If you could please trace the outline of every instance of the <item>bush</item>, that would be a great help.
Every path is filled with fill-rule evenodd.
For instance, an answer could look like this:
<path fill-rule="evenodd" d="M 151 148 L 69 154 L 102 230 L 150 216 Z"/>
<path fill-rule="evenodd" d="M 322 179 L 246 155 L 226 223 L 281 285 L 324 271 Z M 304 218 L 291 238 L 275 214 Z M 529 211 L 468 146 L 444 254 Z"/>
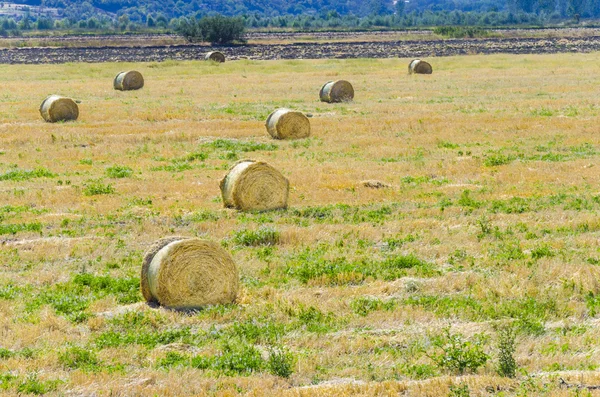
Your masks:
<path fill-rule="evenodd" d="M 181 21 L 176 30 L 180 34 L 184 36 L 187 40 L 191 42 L 208 41 L 214 44 L 225 44 L 237 41 L 244 42 L 245 25 L 243 19 L 238 17 L 226 17 L 219 15 L 216 16 L 204 17 L 199 20 L 191 19 L 185 19 Z"/>

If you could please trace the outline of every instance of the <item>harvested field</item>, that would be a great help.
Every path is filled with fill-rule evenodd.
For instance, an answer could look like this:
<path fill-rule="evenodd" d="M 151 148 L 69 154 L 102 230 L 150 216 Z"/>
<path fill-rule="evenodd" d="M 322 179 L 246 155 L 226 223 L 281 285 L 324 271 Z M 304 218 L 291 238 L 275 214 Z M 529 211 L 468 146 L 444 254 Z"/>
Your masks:
<path fill-rule="evenodd" d="M 45 64 L 75 62 L 141 62 L 175 60 L 201 60 L 207 52 L 217 50 L 225 54 L 228 60 L 329 59 L 364 58 L 405 58 L 485 54 L 548 54 L 572 52 L 581 53 L 600 51 L 600 35 L 582 36 L 554 36 L 549 34 L 549 37 L 513 37 L 505 38 L 428 40 L 372 41 L 324 41 L 316 43 L 307 42 L 283 44 L 255 44 L 213 47 L 197 44 L 154 45 L 124 46 L 46 47 L 42 48 L 30 47 L 8 48 L 0 49 L 0 64 Z"/>
<path fill-rule="evenodd" d="M 314 396 L 489 396 L 571 396 L 598 393 L 600 357 L 600 172 L 598 74 L 599 53 L 547 55 L 504 55 L 436 57 L 433 75 L 407 76 L 406 66 L 412 58 L 382 59 L 239 61 L 215 65 L 200 60 L 139 63 L 69 63 L 53 65 L 0 65 L 0 395 L 43 393 L 49 396 L 229 396 L 233 395 Z M 186 236 L 213 240 L 231 254 L 240 274 L 237 303 L 213 306 L 196 312 L 178 312 L 147 305 L 140 291 L 140 273 L 145 250 L 164 236 Z M 269 163 L 289 180 L 288 208 L 269 212 L 245 212 L 223 208 L 219 182 L 237 161 L 248 158 Z M 265 133 L 265 117 L 281 106 L 312 114 L 310 138 L 275 141 Z M 40 99 L 53 92 L 79 100 L 80 118 L 67 123 L 44 123 L 38 112 Z M 350 80 L 358 93 L 352 103 L 321 103 L 316 94 L 326 80 Z M 117 92 L 109 84 L 117 71 L 135 69 L 147 80 L 142 91 Z"/>

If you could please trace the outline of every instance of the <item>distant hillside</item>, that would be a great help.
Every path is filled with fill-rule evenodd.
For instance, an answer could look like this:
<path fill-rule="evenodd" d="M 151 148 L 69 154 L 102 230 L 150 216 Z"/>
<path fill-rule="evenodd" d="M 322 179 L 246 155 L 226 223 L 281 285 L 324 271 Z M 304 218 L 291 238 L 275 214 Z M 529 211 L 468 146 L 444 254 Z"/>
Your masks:
<path fill-rule="evenodd" d="M 243 16 L 248 27 L 315 28 L 342 27 L 357 28 L 377 26 L 390 27 L 403 27 L 453 25 L 469 25 L 494 26 L 528 24 L 532 25 L 565 19 L 600 18 L 600 0 L 300 0 L 296 1 L 282 0 L 13 0 L 14 3 L 55 10 L 47 17 L 68 20 L 68 27 L 80 20 L 79 27 L 102 28 L 110 25 L 123 31 L 132 24 L 163 27 L 176 25 L 174 18 L 193 16 L 199 17 L 216 13 L 228 16 Z M 31 16 L 36 20 L 36 13 L 32 7 Z M 4 16 L 11 15 L 5 11 Z"/>
<path fill-rule="evenodd" d="M 135 20 L 135 14 L 145 15 L 150 14 L 161 14 L 168 18 L 176 17 L 198 13 L 202 14 L 217 13 L 228 15 L 258 14 L 262 16 L 269 16 L 307 14 L 316 14 L 334 12 L 345 14 L 365 15 L 370 12 L 369 3 L 361 0 L 303 0 L 290 2 L 286 0 L 44 0 L 43 4 L 47 7 L 53 7 L 66 10 L 75 9 L 81 12 L 93 12 L 94 8 L 111 13 L 133 15 Z M 41 0 L 17 0 L 16 3 L 40 6 Z M 391 10 L 392 5 L 391 0 L 388 5 Z"/>
<path fill-rule="evenodd" d="M 126 14 L 133 20 L 144 20 L 148 14 L 161 15 L 169 19 L 187 15 L 217 13 L 230 16 L 241 15 L 257 15 L 269 17 L 274 17 L 284 15 L 313 15 L 322 17 L 352 15 L 360 17 L 377 14 L 378 15 L 393 14 L 396 10 L 396 0 L 301 0 L 297 1 L 281 0 L 15 0 L 14 3 L 38 6 L 42 4 L 47 7 L 52 7 L 65 10 L 66 13 L 91 14 L 98 10 L 119 15 Z M 402 11 L 450 11 L 455 10 L 485 12 L 504 9 L 506 0 L 408 0 L 401 0 Z"/>

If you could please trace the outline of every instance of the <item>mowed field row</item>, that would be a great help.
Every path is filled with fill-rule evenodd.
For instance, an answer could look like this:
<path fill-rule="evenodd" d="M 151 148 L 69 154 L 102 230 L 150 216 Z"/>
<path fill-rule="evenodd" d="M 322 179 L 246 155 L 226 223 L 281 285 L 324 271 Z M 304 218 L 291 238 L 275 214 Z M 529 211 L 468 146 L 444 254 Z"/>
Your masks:
<path fill-rule="evenodd" d="M 573 35 L 571 31 L 561 32 L 564 36 L 551 32 L 542 33 L 536 37 L 511 37 L 509 33 L 501 33 L 510 37 L 497 37 L 473 39 L 441 39 L 417 34 L 407 37 L 372 36 L 364 38 L 359 36 L 327 39 L 316 36 L 305 39 L 300 38 L 298 43 L 285 36 L 281 39 L 275 34 L 270 40 L 266 38 L 250 44 L 212 47 L 198 44 L 185 44 L 169 45 L 170 39 L 159 36 L 144 42 L 142 38 L 132 38 L 133 45 L 122 46 L 118 39 L 111 41 L 110 37 L 99 41 L 93 38 L 76 44 L 59 39 L 29 39 L 17 41 L 9 40 L 0 41 L 0 47 L 17 45 L 17 48 L 0 48 L 0 64 L 56 64 L 72 62 L 149 62 L 202 60 L 207 52 L 215 50 L 222 51 L 229 60 L 297 60 L 367 58 L 444 57 L 448 56 L 486 54 L 527 54 L 584 53 L 600 51 L 600 37 L 592 30 L 581 29 L 581 36 Z"/>
<path fill-rule="evenodd" d="M 164 396 L 197 395 L 399 395 L 574 395 L 578 388 L 599 385 L 600 237 L 598 53 L 585 54 L 468 56 L 431 58 L 433 75 L 406 75 L 407 59 L 370 59 L 298 61 L 237 61 L 220 64 L 192 61 L 127 64 L 0 65 L 0 389 L 5 394 Z M 171 235 L 205 237 L 220 243 L 231 252 L 240 270 L 242 291 L 236 304 L 212 307 L 190 314 L 145 306 L 138 288 L 142 254 L 156 239 Z M 265 161 L 280 170 L 291 182 L 289 209 L 274 212 L 246 213 L 223 209 L 218 183 L 236 161 L 247 158 Z M 280 106 L 311 113 L 312 137 L 295 141 L 274 141 L 263 126 L 267 115 Z M 77 122 L 45 124 L 37 109 L 48 94 L 62 94 L 81 101 Z M 354 103 L 322 104 L 317 95 L 324 82 L 338 79 L 350 80 L 356 92 Z M 144 74 L 145 86 L 138 92 L 113 91 L 112 80 L 119 71 L 135 69 Z M 363 180 L 379 180 L 390 187 L 374 189 L 363 186 Z"/>

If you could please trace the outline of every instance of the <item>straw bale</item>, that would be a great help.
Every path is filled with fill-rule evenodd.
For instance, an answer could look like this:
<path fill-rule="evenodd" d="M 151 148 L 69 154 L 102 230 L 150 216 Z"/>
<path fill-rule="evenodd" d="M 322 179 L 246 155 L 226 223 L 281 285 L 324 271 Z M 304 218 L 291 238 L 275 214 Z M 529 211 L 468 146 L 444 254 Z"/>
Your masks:
<path fill-rule="evenodd" d="M 287 208 L 287 204 L 289 192 L 289 182 L 278 170 L 266 163 L 252 160 L 242 160 L 234 165 L 220 183 L 221 191 L 225 207 L 238 209 L 244 211 L 263 211 L 276 209 Z"/>
<path fill-rule="evenodd" d="M 134 71 L 126 71 L 124 72 L 120 72 L 115 78 L 113 83 L 114 89 L 123 91 L 130 90 L 134 90 L 141 89 L 144 85 L 144 79 L 141 73 Z"/>
<path fill-rule="evenodd" d="M 205 60 L 208 61 L 213 61 L 218 63 L 222 63 L 225 62 L 225 55 L 222 53 L 218 51 L 210 51 L 212 52 L 208 52 L 205 56 Z"/>
<path fill-rule="evenodd" d="M 269 134 L 276 139 L 298 139 L 310 136 L 310 123 L 307 117 L 303 113 L 285 108 L 280 108 L 271 113 L 266 120 L 266 127 Z"/>
<path fill-rule="evenodd" d="M 330 81 L 324 84 L 320 91 L 319 95 L 322 102 L 334 103 L 335 102 L 348 102 L 353 100 L 354 96 L 354 90 L 352 85 L 348 81 L 342 80 L 336 81 Z"/>
<path fill-rule="evenodd" d="M 53 122 L 75 120 L 78 118 L 79 114 L 78 106 L 73 99 L 57 95 L 49 95 L 42 103 L 39 110 L 42 117 L 48 122 Z"/>
<path fill-rule="evenodd" d="M 411 74 L 432 74 L 432 66 L 427 62 L 423 61 L 419 59 L 415 59 L 409 63 L 408 69 L 408 73 Z"/>
<path fill-rule="evenodd" d="M 149 302 L 155 302 L 168 308 L 179 309 L 196 309 L 207 305 L 231 303 L 235 301 L 238 291 L 238 281 L 239 277 L 237 267 L 230 254 L 217 243 L 209 240 L 194 238 L 171 237 L 161 239 L 152 245 L 146 254 L 142 265 L 141 288 L 145 299 Z"/>

